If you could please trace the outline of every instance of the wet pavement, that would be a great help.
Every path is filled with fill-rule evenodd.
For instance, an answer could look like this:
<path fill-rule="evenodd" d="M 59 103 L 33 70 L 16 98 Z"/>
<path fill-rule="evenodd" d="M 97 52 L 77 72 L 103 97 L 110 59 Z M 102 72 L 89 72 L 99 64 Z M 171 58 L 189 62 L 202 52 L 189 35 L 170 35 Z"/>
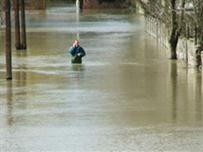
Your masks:
<path fill-rule="evenodd" d="M 85 10 L 78 17 L 72 4 L 65 7 L 53 7 L 45 11 L 27 11 L 28 37 L 28 51 L 17 51 L 13 48 L 13 81 L 5 81 L 4 58 L 2 45 L 3 37 L 1 31 L 0 60 L 0 152 L 35 152 L 100 151 L 189 151 L 199 152 L 203 150 L 202 78 L 201 73 L 196 71 L 194 67 L 188 67 L 181 61 L 172 61 L 168 59 L 168 50 L 159 44 L 154 38 L 147 35 L 144 31 L 144 17 L 124 11 L 116 10 Z M 75 38 L 79 38 L 87 53 L 82 65 L 71 65 L 67 49 Z"/>

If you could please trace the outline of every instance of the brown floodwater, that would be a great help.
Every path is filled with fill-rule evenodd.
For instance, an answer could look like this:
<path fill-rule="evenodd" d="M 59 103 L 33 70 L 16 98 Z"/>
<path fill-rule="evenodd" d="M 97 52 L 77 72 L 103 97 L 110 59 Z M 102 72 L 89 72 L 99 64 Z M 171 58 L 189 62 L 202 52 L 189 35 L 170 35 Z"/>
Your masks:
<path fill-rule="evenodd" d="M 3 46 L 3 34 L 1 30 L 0 53 L 0 152 L 33 152 L 102 151 L 191 151 L 197 152 L 203 150 L 203 104 L 202 74 L 193 67 L 187 66 L 181 61 L 172 61 L 168 59 L 169 51 L 156 40 L 145 33 L 143 16 L 130 13 L 125 10 L 86 10 L 77 16 L 74 5 L 59 7 L 52 7 L 45 11 L 27 11 L 27 28 L 28 47 L 27 51 L 16 51 L 13 47 L 13 81 L 5 81 L 5 75 Z M 87 53 L 82 65 L 71 65 L 67 49 L 76 37 L 80 40 Z"/>

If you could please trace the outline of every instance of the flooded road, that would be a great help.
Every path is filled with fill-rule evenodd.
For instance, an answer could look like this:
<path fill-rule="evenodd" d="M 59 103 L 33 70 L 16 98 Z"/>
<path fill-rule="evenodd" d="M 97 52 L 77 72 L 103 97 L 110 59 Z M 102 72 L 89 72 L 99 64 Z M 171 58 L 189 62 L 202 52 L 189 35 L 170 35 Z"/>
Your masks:
<path fill-rule="evenodd" d="M 168 50 L 158 44 L 154 38 L 147 36 L 144 31 L 144 18 L 121 10 L 95 11 L 86 10 L 77 17 L 73 4 L 66 7 L 57 7 L 51 8 L 46 11 L 30 11 L 27 16 L 28 32 L 28 51 L 13 51 L 13 82 L 5 81 L 2 41 L 2 33 L 1 31 L 0 72 L 0 152 L 35 152 L 96 151 L 192 151 L 197 152 L 203 150 L 203 133 L 202 76 L 193 67 L 186 67 L 182 61 L 175 62 L 168 59 Z M 82 65 L 71 65 L 67 49 L 75 38 L 79 38 L 87 53 Z"/>

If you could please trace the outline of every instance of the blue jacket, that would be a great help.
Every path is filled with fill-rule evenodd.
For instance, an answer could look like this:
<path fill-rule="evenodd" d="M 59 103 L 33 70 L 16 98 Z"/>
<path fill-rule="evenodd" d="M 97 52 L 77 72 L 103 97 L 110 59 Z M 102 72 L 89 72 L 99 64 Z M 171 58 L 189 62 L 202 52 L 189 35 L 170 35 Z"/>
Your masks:
<path fill-rule="evenodd" d="M 69 48 L 69 52 L 73 57 L 77 56 L 78 53 L 80 53 L 80 56 L 81 58 L 85 56 L 86 54 L 85 50 L 80 46 L 79 45 L 76 47 L 71 47 Z"/>

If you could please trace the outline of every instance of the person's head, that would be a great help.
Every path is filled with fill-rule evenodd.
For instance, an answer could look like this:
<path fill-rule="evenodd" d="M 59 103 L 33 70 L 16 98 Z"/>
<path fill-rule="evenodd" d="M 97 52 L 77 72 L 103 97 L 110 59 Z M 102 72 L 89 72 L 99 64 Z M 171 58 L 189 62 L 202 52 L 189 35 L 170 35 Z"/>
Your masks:
<path fill-rule="evenodd" d="M 74 40 L 73 45 L 78 46 L 80 42 L 78 41 L 80 40 Z"/>

